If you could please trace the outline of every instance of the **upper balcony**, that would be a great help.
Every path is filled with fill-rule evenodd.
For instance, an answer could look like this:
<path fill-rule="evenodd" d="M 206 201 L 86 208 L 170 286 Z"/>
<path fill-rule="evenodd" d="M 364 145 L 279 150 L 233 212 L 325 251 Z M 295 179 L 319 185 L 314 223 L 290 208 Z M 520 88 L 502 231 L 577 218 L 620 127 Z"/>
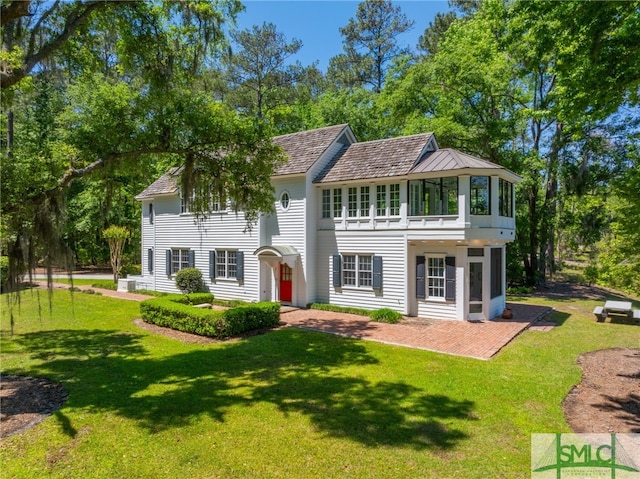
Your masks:
<path fill-rule="evenodd" d="M 506 234 L 508 240 L 513 239 L 515 202 L 513 183 L 498 175 L 489 176 L 477 175 L 461 175 L 457 176 L 406 179 L 395 182 L 377 182 L 334 185 L 330 188 L 318 188 L 320 211 L 318 229 L 353 230 L 430 230 L 430 234 L 455 239 L 470 239 L 474 237 L 493 236 L 487 229 L 511 230 Z"/>

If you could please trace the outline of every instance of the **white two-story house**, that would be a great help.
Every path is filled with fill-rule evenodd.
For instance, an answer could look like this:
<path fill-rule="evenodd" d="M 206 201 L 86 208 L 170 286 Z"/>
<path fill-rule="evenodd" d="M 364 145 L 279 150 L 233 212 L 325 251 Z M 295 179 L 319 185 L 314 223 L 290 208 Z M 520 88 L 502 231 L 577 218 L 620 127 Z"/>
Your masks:
<path fill-rule="evenodd" d="M 207 288 L 218 298 L 253 301 L 270 300 L 303 307 L 314 301 L 373 309 L 388 307 L 406 315 L 442 319 L 490 319 L 501 314 L 505 306 L 505 244 L 515 239 L 514 184 L 521 180 L 516 174 L 496 164 L 450 149 L 440 149 L 432 133 L 359 143 L 347 124 L 275 137 L 272 141 L 282 147 L 289 159 L 273 175 L 275 213 L 262 216 L 251 231 L 245 231 L 244 215 L 219 207 L 203 221 L 190 214 L 181 197 L 177 169 L 169 171 L 136 197 L 143 206 L 142 224 L 143 275 L 136 280 L 146 288 L 176 292 L 175 275 L 181 268 L 193 266 L 202 270 Z"/>

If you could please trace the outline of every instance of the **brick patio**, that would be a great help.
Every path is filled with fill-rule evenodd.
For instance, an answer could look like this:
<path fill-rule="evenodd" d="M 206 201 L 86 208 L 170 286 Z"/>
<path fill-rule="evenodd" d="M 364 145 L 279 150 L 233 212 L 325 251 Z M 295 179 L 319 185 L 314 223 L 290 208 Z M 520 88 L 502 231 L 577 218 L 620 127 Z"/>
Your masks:
<path fill-rule="evenodd" d="M 540 331 L 547 331 L 554 325 L 540 320 L 552 311 L 550 307 L 509 303 L 513 313 L 513 319 L 509 320 L 498 319 L 478 322 L 439 320 L 425 320 L 420 325 L 418 321 L 390 324 L 371 322 L 366 317 L 355 315 L 307 309 L 284 309 L 280 319 L 289 326 L 338 335 L 346 337 L 367 340 L 473 358 L 487 360 L 492 357 L 521 332 L 533 325 Z"/>

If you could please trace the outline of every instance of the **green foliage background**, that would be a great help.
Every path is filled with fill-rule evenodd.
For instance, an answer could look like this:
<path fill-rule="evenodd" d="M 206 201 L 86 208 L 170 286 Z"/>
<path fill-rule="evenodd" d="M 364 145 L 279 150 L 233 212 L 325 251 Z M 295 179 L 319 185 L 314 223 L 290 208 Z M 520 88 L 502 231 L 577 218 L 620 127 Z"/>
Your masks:
<path fill-rule="evenodd" d="M 341 30 L 345 51 L 336 54 L 326 72 L 290 59 L 304 45 L 279 33 L 277 25 L 267 23 L 242 30 L 233 29 L 234 19 L 243 6 L 238 2 L 193 0 L 178 2 L 155 0 L 150 2 L 58 3 L 49 13 L 41 2 L 4 2 L 2 69 L 2 253 L 10 257 L 10 278 L 34 264 L 106 264 L 109 250 L 99 234 L 108 224 L 121 224 L 134 233 L 125 252 L 125 266 L 140 263 L 140 207 L 133 197 L 170 167 L 183 165 L 182 188 L 197 193 L 193 208 L 204 215 L 212 200 L 233 200 L 250 225 L 274 205 L 268 177 L 283 158 L 268 140 L 272 135 L 349 122 L 360 141 L 433 130 L 441 147 L 453 147 L 503 165 L 524 177 L 517 189 L 518 237 L 508 250 L 509 282 L 533 285 L 549 280 L 568 261 L 594 262 L 599 268 L 598 280 L 637 294 L 640 265 L 639 176 L 640 2 L 453 1 L 423 34 L 416 50 L 401 48 L 397 36 L 412 23 L 389 1 L 354 4 L 354 16 Z M 11 17 L 27 3 L 33 14 Z M 70 35 L 59 42 L 65 25 Z"/>

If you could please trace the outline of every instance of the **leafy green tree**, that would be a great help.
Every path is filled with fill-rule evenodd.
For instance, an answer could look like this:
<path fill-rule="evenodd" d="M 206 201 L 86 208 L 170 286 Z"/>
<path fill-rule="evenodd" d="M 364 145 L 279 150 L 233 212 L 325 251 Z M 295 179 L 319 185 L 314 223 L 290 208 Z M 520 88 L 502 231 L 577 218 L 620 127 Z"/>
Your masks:
<path fill-rule="evenodd" d="M 387 69 L 393 59 L 407 51 L 397 44 L 397 37 L 411 28 L 415 22 L 410 20 L 401 12 L 401 8 L 389 0 L 366 0 L 358 5 L 355 18 L 351 18 L 346 26 L 340 28 L 340 32 L 344 37 L 344 47 L 345 53 L 330 60 L 328 76 L 339 80 L 341 84 L 352 87 L 368 85 L 376 92 L 380 92 L 383 86 Z"/>
<path fill-rule="evenodd" d="M 122 265 L 122 259 L 124 246 L 130 236 L 130 233 L 128 229 L 124 227 L 113 225 L 103 231 L 103 235 L 109 245 L 110 257 L 110 262 L 112 267 L 114 278 L 114 283 L 117 283 Z"/>
<path fill-rule="evenodd" d="M 452 23 L 456 20 L 457 16 L 455 12 L 451 11 L 444 13 L 440 12 L 436 13 L 434 19 L 425 30 L 423 34 L 419 38 L 417 47 L 419 51 L 423 52 L 427 55 L 434 55 L 438 50 L 438 44 Z"/>
<path fill-rule="evenodd" d="M 387 128 L 385 119 L 378 101 L 378 95 L 370 90 L 362 88 L 348 89 L 324 94 L 305 107 L 305 127 L 309 129 L 330 125 L 348 123 L 354 131 L 360 141 L 372 140 L 394 136 Z"/>
<path fill-rule="evenodd" d="M 294 85 L 304 74 L 304 70 L 298 61 L 295 65 L 287 65 L 287 61 L 301 49 L 303 43 L 297 39 L 287 40 L 285 35 L 277 31 L 275 24 L 266 22 L 259 26 L 254 26 L 250 29 L 233 32 L 231 36 L 235 44 L 240 49 L 229 57 L 227 74 L 230 81 L 232 93 L 229 99 L 239 107 L 261 118 L 267 110 L 291 99 Z"/>
<path fill-rule="evenodd" d="M 101 173 L 107 187 L 102 194 L 108 196 L 113 190 L 114 179 L 136 172 L 150 171 L 150 165 L 184 164 L 182 182 L 186 194 L 197 191 L 203 195 L 192 206 L 204 215 L 212 191 L 223 191 L 243 212 L 249 226 L 261 212 L 273 208 L 269 181 L 273 168 L 282 160 L 281 151 L 270 143 L 271 131 L 253 118 L 242 117 L 198 89 L 200 75 L 226 47 L 222 31 L 224 21 L 234 18 L 241 5 L 234 1 L 210 2 L 197 0 L 182 2 L 31 2 L 26 12 L 12 2 L 3 2 L 3 15 L 2 101 L 16 114 L 12 125 L 7 114 L 3 119 L 3 200 L 0 208 L 3 220 L 3 248 L 10 258 L 10 278 L 15 277 L 42 257 L 49 268 L 56 257 L 65 265 L 71 262 L 65 230 L 67 201 L 73 182 Z"/>
<path fill-rule="evenodd" d="M 582 35 L 553 37 L 557 23 L 575 22 L 574 31 L 584 24 L 589 31 L 596 22 L 602 43 L 612 43 L 611 50 L 619 46 L 618 35 L 628 40 L 636 35 L 629 28 L 639 17 L 637 5 L 621 4 L 608 8 L 602 20 L 594 8 L 580 7 L 573 10 L 574 16 L 568 16 L 567 4 L 554 2 L 516 2 L 512 4 L 487 0 L 472 17 L 451 24 L 440 43 L 436 54 L 425 58 L 410 68 L 402 78 L 389 84 L 385 96 L 397 126 L 407 132 L 433 130 L 438 134 L 442 145 L 452 145 L 477 154 L 514 170 L 524 178 L 518 189 L 519 200 L 517 250 L 523 263 L 527 283 L 535 284 L 554 268 L 559 208 L 570 175 L 561 176 L 579 165 L 591 174 L 602 171 L 596 155 L 589 154 L 599 136 L 610 142 L 615 137 L 608 132 L 611 115 L 624 103 L 633 100 L 638 78 L 636 68 L 624 60 L 618 65 L 615 58 L 608 57 L 613 72 L 624 66 L 624 82 L 616 81 L 623 88 L 616 94 L 608 83 L 592 94 L 593 100 L 584 102 L 591 94 L 572 79 L 573 68 L 580 69 L 585 65 L 568 66 L 571 61 L 588 62 L 581 54 L 574 60 L 566 52 L 583 50 L 594 44 Z M 607 98 L 607 107 L 597 112 L 602 98 Z M 603 72 L 605 84 L 611 76 Z M 551 22 L 551 33 L 545 32 Z"/>

